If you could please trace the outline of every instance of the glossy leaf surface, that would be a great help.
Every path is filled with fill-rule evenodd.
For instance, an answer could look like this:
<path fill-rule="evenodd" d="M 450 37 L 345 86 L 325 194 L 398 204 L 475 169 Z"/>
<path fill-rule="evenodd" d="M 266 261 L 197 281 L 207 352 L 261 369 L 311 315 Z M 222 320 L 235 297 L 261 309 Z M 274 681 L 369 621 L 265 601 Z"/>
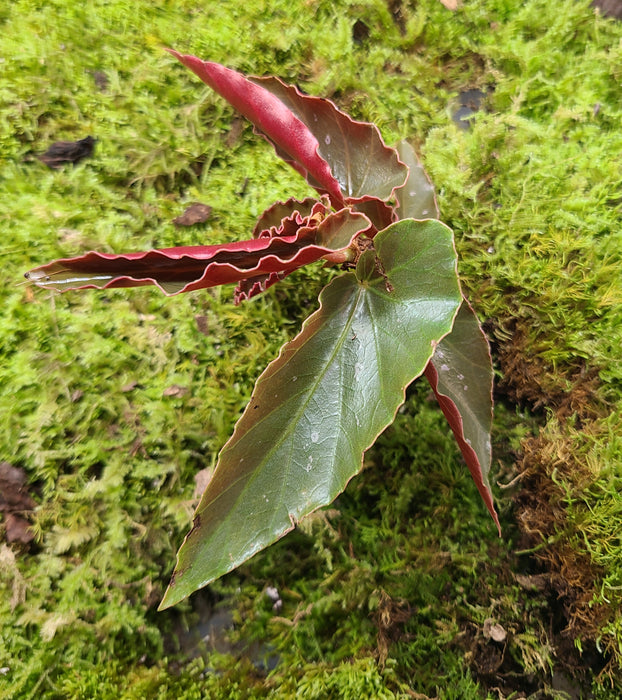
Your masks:
<path fill-rule="evenodd" d="M 369 123 L 356 121 L 340 110 L 330 100 L 301 94 L 297 88 L 286 84 L 274 77 L 257 78 L 253 77 L 252 81 L 264 87 L 281 100 L 307 127 L 318 141 L 318 154 L 329 164 L 332 175 L 337 181 L 344 196 L 349 199 L 371 197 L 387 200 L 392 196 L 394 189 L 403 185 L 407 175 L 407 170 L 397 156 L 396 150 L 385 145 L 377 127 Z"/>
<path fill-rule="evenodd" d="M 425 372 L 442 410 L 448 421 L 479 491 L 500 533 L 500 524 L 494 506 L 488 478 L 491 462 L 492 397 L 493 381 L 492 363 L 488 343 L 474 312 L 467 302 L 463 300 L 452 330 L 439 344 Z"/>
<path fill-rule="evenodd" d="M 480 493 L 500 532 L 500 524 L 494 508 L 488 477 L 491 464 L 491 435 L 493 408 L 492 391 L 493 376 L 492 363 L 488 342 L 476 316 L 468 302 L 464 299 L 451 332 L 440 343 L 425 372 L 434 392 L 455 436 L 464 458 Z M 400 218 L 409 217 L 420 219 L 440 216 L 433 187 L 414 150 L 405 140 L 396 145 L 400 158 L 409 168 L 409 176 L 404 187 L 397 192 L 398 204 L 397 213 Z"/>
<path fill-rule="evenodd" d="M 306 321 L 300 334 L 286 345 L 258 380 L 252 397 L 233 434 L 221 452 L 217 468 L 196 511 L 193 526 L 179 552 L 177 567 L 161 606 L 168 607 L 227 572 L 292 529 L 300 518 L 333 500 L 360 469 L 364 452 L 391 421 L 404 399 L 406 386 L 423 372 L 438 341 L 450 331 L 461 299 L 456 270 L 456 259 L 451 231 L 438 221 L 417 222 L 406 220 L 391 226 L 373 239 L 385 276 L 379 274 L 373 250 L 363 253 L 355 271 L 334 279 L 320 294 L 320 308 Z"/>
<path fill-rule="evenodd" d="M 401 160 L 409 169 L 408 177 L 404 186 L 397 191 L 398 206 L 396 212 L 399 219 L 409 218 L 420 219 L 433 218 L 440 219 L 440 214 L 435 195 L 434 188 L 414 150 L 407 141 L 403 140 L 397 144 L 396 148 Z"/>

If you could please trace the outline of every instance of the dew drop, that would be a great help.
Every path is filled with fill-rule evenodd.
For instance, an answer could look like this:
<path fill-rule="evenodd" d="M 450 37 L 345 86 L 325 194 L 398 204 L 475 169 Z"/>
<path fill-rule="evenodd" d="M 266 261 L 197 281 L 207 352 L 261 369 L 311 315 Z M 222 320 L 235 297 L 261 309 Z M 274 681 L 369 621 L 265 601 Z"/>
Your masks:
<path fill-rule="evenodd" d="M 292 378 L 292 382 L 296 382 L 297 380 L 297 376 L 293 376 Z"/>
<path fill-rule="evenodd" d="M 442 364 L 440 367 L 441 371 L 447 371 L 449 370 L 449 366 L 446 364 Z"/>
<path fill-rule="evenodd" d="M 468 385 L 464 385 L 463 388 L 464 391 L 467 391 L 468 389 Z"/>
<path fill-rule="evenodd" d="M 305 467 L 304 466 L 304 470 L 308 473 L 310 472 L 312 468 L 313 456 L 309 455 L 307 463 Z"/>
<path fill-rule="evenodd" d="M 429 210 L 425 209 L 421 211 L 424 216 L 427 216 L 429 212 Z"/>
<path fill-rule="evenodd" d="M 313 443 L 317 443 L 319 440 L 319 433 L 315 431 L 311 433 L 311 442 Z"/>
<path fill-rule="evenodd" d="M 331 139 L 330 135 L 327 134 L 325 137 L 325 143 L 326 145 L 330 145 L 331 141 Z"/>
<path fill-rule="evenodd" d="M 459 373 L 458 375 L 457 373 L 457 378 L 458 380 L 462 380 L 464 379 L 464 375 Z"/>

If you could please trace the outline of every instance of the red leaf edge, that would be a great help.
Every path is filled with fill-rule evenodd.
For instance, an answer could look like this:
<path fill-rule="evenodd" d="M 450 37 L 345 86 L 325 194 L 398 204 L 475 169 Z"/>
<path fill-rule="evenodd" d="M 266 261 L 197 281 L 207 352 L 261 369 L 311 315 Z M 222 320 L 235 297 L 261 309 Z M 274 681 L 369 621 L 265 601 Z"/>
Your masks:
<path fill-rule="evenodd" d="M 173 49 L 165 49 L 226 100 L 239 112 L 258 128 L 296 163 L 300 164 L 329 194 L 334 203 L 343 206 L 344 200 L 338 182 L 333 176 L 328 163 L 318 153 L 319 143 L 307 126 L 277 97 L 260 85 L 238 72 L 211 61 L 205 61 L 193 55 L 182 54 Z"/>
<path fill-rule="evenodd" d="M 485 482 L 480 463 L 475 451 L 465 439 L 462 418 L 456 404 L 447 396 L 438 392 L 438 373 L 432 362 L 429 361 L 424 372 L 437 399 L 443 413 L 446 417 L 478 490 L 498 530 L 499 536 L 502 534 L 500 522 L 495 508 L 491 491 L 489 487 Z"/>

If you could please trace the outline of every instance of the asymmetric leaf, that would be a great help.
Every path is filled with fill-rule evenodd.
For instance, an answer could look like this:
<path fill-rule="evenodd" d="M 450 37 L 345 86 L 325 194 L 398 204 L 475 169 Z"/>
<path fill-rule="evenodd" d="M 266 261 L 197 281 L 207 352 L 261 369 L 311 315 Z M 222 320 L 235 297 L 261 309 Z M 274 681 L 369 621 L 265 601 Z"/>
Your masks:
<path fill-rule="evenodd" d="M 451 333 L 444 338 L 437 348 L 424 373 L 436 395 L 440 406 L 449 423 L 477 487 L 500 532 L 500 524 L 494 507 L 488 476 L 491 464 L 492 395 L 493 370 L 488 342 L 474 311 L 464 298 Z M 409 168 L 409 175 L 405 186 L 397 191 L 398 202 L 397 213 L 400 218 L 408 217 L 419 219 L 440 216 L 433 187 L 414 150 L 405 140 L 396 145 L 400 158 Z"/>
<path fill-rule="evenodd" d="M 463 300 L 452 330 L 439 344 L 425 372 L 434 392 L 455 436 L 476 485 L 496 525 L 501 533 L 500 523 L 494 507 L 488 476 L 491 464 L 492 397 L 493 379 L 492 364 L 488 342 L 474 312 L 467 301 Z"/>
<path fill-rule="evenodd" d="M 248 77 L 215 63 L 169 50 L 177 58 L 244 115 L 274 147 L 279 156 L 307 178 L 310 184 L 321 192 L 328 192 L 335 205 L 342 205 L 345 198 L 355 199 L 373 197 L 389 200 L 395 188 L 403 186 L 408 170 L 399 160 L 395 150 L 386 146 L 377 127 L 373 124 L 355 121 L 328 100 L 302 94 L 296 87 L 287 85 L 275 77 Z"/>
<path fill-rule="evenodd" d="M 296 87 L 285 84 L 276 77 L 252 77 L 252 81 L 264 87 L 281 100 L 312 132 L 319 144 L 318 153 L 329 164 L 332 175 L 338 182 L 342 193 L 349 200 L 371 197 L 387 200 L 392 197 L 394 190 L 404 184 L 408 169 L 399 161 L 395 149 L 386 146 L 377 127 L 370 123 L 356 121 L 340 110 L 330 100 L 301 94 Z"/>
<path fill-rule="evenodd" d="M 320 187 L 330 195 L 336 205 L 343 205 L 344 201 L 337 182 L 331 173 L 328 163 L 318 155 L 318 140 L 303 122 L 277 97 L 264 87 L 255 83 L 242 74 L 216 63 L 202 60 L 192 55 L 184 55 L 172 49 L 167 49 L 170 53 L 225 99 L 238 111 L 259 129 L 278 150 L 285 154 L 287 162 L 299 164 L 299 171 L 306 173 L 318 183 Z"/>
<path fill-rule="evenodd" d="M 230 570 L 292 529 L 300 518 L 333 500 L 361 468 L 363 455 L 383 429 L 390 424 L 404 399 L 406 387 L 423 372 L 437 344 L 451 329 L 461 298 L 456 271 L 456 258 L 451 231 L 440 222 L 403 220 L 380 233 L 373 239 L 379 264 L 372 249 L 361 254 L 355 273 L 346 273 L 333 280 L 320 294 L 320 308 L 305 323 L 300 334 L 288 344 L 260 377 L 248 406 L 219 457 L 219 463 L 195 513 L 194 524 L 178 554 L 178 564 L 161 606 L 168 607 Z"/>

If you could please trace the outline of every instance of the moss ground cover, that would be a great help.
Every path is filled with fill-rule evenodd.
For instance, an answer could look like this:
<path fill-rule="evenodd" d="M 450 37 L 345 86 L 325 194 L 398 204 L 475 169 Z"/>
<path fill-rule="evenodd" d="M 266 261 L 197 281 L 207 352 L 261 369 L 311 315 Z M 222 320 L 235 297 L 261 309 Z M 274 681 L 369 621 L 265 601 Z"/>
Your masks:
<path fill-rule="evenodd" d="M 0 458 L 24 472 L 36 508 L 30 515 L 35 541 L 0 548 L 0 697 L 84 698 L 199 697 L 410 697 L 472 698 L 588 691 L 605 698 L 622 692 L 622 439 L 621 124 L 622 25 L 598 16 L 586 2 L 476 0 L 451 13 L 438 2 L 340 2 L 158 3 L 18 1 L 0 8 L 0 220 L 5 264 L 0 272 Z M 22 272 L 40 263 L 91 249 L 120 251 L 246 238 L 256 218 L 272 200 L 308 191 L 227 107 L 161 50 L 164 44 L 256 74 L 276 74 L 378 125 L 388 143 L 407 136 L 418 147 L 439 194 L 442 218 L 455 230 L 465 285 L 490 333 L 499 374 L 495 448 L 498 481 L 514 486 L 497 491 L 505 538 L 499 541 L 433 402 L 422 387 L 413 388 L 402 413 L 367 457 L 367 468 L 332 508 L 311 518 L 294 533 L 174 611 L 155 613 L 196 500 L 194 476 L 213 464 L 261 370 L 312 307 L 323 282 L 318 271 L 301 270 L 264 296 L 235 308 L 226 289 L 167 299 L 154 290 L 112 291 L 54 297 L 20 284 Z M 183 641 L 196 632 L 204 610 L 226 610 L 233 622 L 225 647 L 203 655 Z M 93 158 L 52 171 L 35 158 L 53 142 L 87 137 L 97 137 Z M 186 229 L 170 223 L 193 200 L 211 205 L 208 223 Z M 480 103 L 465 129 L 452 118 L 467 90 L 479 90 Z M 274 611 L 265 587 L 277 587 L 283 607 Z"/>

